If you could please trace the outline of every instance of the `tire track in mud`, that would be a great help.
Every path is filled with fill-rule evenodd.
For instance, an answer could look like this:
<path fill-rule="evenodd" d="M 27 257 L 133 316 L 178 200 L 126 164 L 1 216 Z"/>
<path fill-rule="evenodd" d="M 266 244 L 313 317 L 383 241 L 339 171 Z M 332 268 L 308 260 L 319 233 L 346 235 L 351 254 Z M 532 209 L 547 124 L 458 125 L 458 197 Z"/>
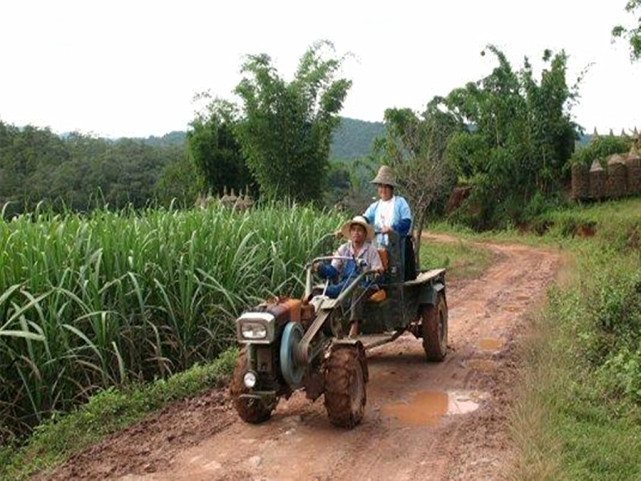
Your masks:
<path fill-rule="evenodd" d="M 77 455 L 47 479 L 194 480 L 324 480 L 347 479 L 380 480 L 424 480 L 503 479 L 505 465 L 511 454 L 505 423 L 517 362 L 515 344 L 527 327 L 528 317 L 544 297 L 547 285 L 553 281 L 560 265 L 559 253 L 518 245 L 482 244 L 496 253 L 493 264 L 479 279 L 456 284 L 448 282 L 447 298 L 449 310 L 449 353 L 443 363 L 425 363 L 421 341 L 408 334 L 368 354 L 370 381 L 367 386 L 368 403 L 362 424 L 350 431 L 335 428 L 329 424 L 321 399 L 311 404 L 300 392 L 279 404 L 271 420 L 261 425 L 248 425 L 239 420 L 220 390 L 211 390 L 218 395 L 205 413 L 198 406 L 198 397 L 179 407 L 166 410 L 154 417 L 155 435 L 146 436 L 144 427 L 132 427 Z M 452 238 L 434 235 L 435 240 L 445 241 Z M 180 426 L 188 426 L 187 432 L 181 432 Z M 163 424 L 169 434 L 162 435 Z"/>

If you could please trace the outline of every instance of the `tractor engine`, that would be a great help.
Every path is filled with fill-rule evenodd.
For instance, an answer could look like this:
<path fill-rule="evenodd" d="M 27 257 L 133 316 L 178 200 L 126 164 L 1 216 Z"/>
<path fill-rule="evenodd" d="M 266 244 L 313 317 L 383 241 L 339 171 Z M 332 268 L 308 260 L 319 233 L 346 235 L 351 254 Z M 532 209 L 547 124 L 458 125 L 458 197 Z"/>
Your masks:
<path fill-rule="evenodd" d="M 301 300 L 288 298 L 277 298 L 264 302 L 247 312 L 243 313 L 236 321 L 236 332 L 238 341 L 246 346 L 247 354 L 247 372 L 243 378 L 245 386 L 249 389 L 277 391 L 281 394 L 286 384 L 282 382 L 280 363 L 280 341 L 285 325 L 289 322 L 309 324 L 314 316 L 314 309 L 312 305 L 302 305 Z"/>

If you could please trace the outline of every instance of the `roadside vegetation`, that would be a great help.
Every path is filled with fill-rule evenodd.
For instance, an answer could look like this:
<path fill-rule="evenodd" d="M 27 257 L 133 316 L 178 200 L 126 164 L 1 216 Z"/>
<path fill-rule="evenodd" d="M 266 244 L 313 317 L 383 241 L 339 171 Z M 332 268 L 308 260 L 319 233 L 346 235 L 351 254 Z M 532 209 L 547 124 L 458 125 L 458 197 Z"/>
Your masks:
<path fill-rule="evenodd" d="M 194 396 L 211 388 L 225 385 L 231 375 L 237 356 L 237 350 L 233 348 L 224 352 L 213 362 L 203 365 L 195 365 L 187 370 L 149 384 L 138 384 L 121 388 L 111 387 L 94 394 L 82 407 L 67 415 L 62 414 L 46 421 L 37 427 L 27 443 L 23 445 L 19 443 L 9 443 L 0 448 L 0 480 L 12 481 L 27 479 L 30 475 L 51 469 L 62 462 L 75 452 L 100 441 L 109 434 L 126 428 L 174 402 Z"/>
<path fill-rule="evenodd" d="M 493 260 L 493 255 L 492 251 L 485 247 L 473 244 L 465 240 L 444 241 L 429 239 L 424 239 L 421 249 L 420 264 L 421 268 L 425 270 L 442 267 L 447 269 L 447 278 L 452 281 L 460 281 L 469 280 L 477 278 L 486 270 Z"/>
<path fill-rule="evenodd" d="M 550 213 L 546 218 L 554 223 L 542 239 L 544 243 L 556 242 L 568 253 L 572 263 L 563 279 L 550 289 L 547 306 L 533 326 L 533 335 L 525 349 L 524 374 L 516 403 L 511 416 L 511 431 L 519 453 L 512 476 L 516 480 L 622 480 L 641 479 L 641 318 L 641 201 L 637 199 L 575 208 Z"/>

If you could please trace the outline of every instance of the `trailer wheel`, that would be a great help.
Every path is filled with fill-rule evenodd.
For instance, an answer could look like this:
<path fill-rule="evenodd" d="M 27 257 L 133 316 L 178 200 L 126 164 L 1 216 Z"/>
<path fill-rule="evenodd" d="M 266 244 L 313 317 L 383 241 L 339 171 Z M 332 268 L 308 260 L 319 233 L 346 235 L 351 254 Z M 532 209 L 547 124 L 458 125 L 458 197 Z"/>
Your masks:
<path fill-rule="evenodd" d="M 250 394 L 251 391 L 244 385 L 243 378 L 247 370 L 247 354 L 244 349 L 238 357 L 229 389 L 233 404 L 241 419 L 246 422 L 255 424 L 263 422 L 269 419 L 273 410 L 276 406 L 278 399 L 273 402 L 267 403 L 263 400 L 255 398 L 242 397 L 243 395 Z"/>
<path fill-rule="evenodd" d="M 436 305 L 422 305 L 420 312 L 422 323 L 422 327 L 423 345 L 426 355 L 428 361 L 441 361 L 445 358 L 447 351 L 448 313 L 445 298 L 440 292 L 437 296 Z"/>
<path fill-rule="evenodd" d="M 335 426 L 350 429 L 359 424 L 363 417 L 366 400 L 366 391 L 365 387 L 366 375 L 357 348 L 345 347 L 334 348 L 325 364 L 325 405 L 330 422 Z"/>

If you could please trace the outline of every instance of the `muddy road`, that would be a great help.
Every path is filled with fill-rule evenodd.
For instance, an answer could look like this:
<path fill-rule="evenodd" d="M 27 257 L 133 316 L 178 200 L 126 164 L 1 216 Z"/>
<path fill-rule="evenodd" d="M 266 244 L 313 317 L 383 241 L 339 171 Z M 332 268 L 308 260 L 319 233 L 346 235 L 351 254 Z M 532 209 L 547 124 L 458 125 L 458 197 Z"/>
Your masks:
<path fill-rule="evenodd" d="M 279 404 L 271 420 L 262 425 L 249 425 L 238 420 L 223 389 L 215 389 L 197 398 L 174 404 L 156 416 L 134 426 L 75 456 L 54 473 L 41 479 L 210 480 L 434 480 L 503 479 L 512 454 L 505 422 L 518 367 L 516 344 L 527 329 L 528 319 L 536 310 L 559 269 L 560 259 L 558 253 L 514 245 L 485 244 L 495 253 L 493 263 L 478 280 L 462 282 L 448 282 L 449 330 L 449 351 L 444 363 L 425 363 L 421 341 L 408 334 L 367 354 L 371 380 L 367 386 L 367 406 L 363 423 L 349 432 L 329 425 L 321 398 L 312 404 L 300 392 Z"/>

